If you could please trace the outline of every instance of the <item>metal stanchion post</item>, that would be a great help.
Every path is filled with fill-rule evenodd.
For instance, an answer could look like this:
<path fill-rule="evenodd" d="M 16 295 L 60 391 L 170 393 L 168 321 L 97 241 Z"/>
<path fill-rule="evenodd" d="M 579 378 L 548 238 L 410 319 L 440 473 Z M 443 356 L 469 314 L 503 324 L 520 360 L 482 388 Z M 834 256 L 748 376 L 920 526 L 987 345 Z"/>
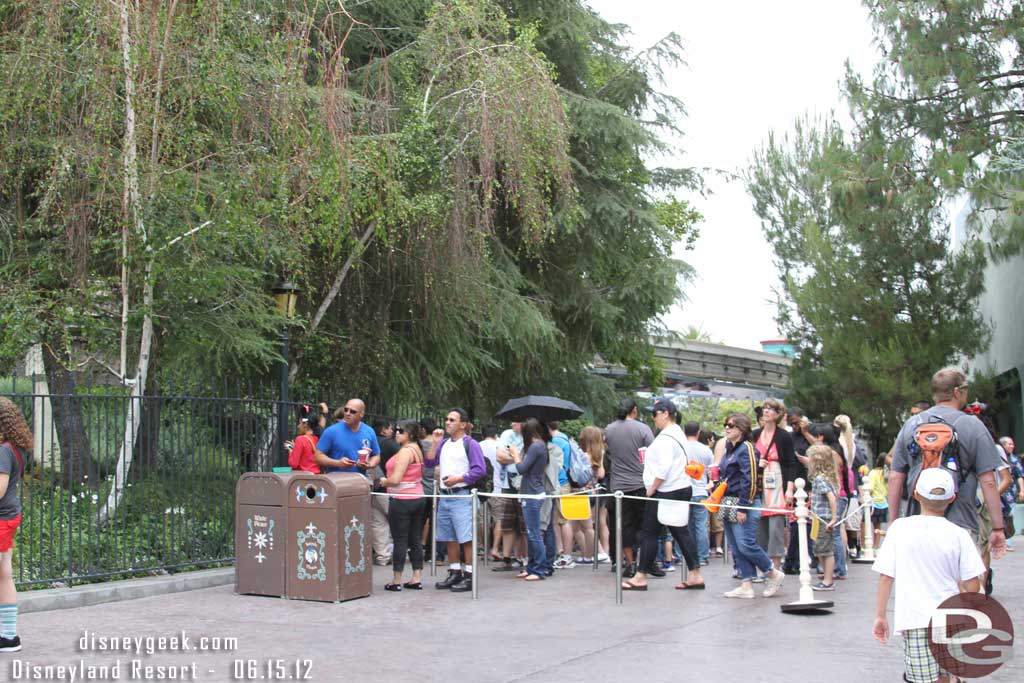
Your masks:
<path fill-rule="evenodd" d="M 803 478 L 798 478 L 795 482 L 796 491 L 795 496 L 796 501 L 795 512 L 798 528 L 799 557 L 800 573 L 799 577 L 800 585 L 799 600 L 781 605 L 781 611 L 789 613 L 811 613 L 824 609 L 833 607 L 834 602 L 815 599 L 811 583 L 810 560 L 808 545 L 807 529 L 809 513 L 807 502 L 808 495 L 805 490 L 806 483 Z M 818 533 L 829 533 L 823 526 Z"/>
<path fill-rule="evenodd" d="M 861 498 L 864 509 L 864 546 L 862 551 L 859 556 L 850 562 L 864 564 L 875 562 L 874 534 L 871 517 L 873 506 L 873 498 L 871 492 L 871 484 L 866 481 L 861 488 Z"/>
<path fill-rule="evenodd" d="M 430 540 L 430 547 L 427 556 L 430 560 L 430 570 L 431 576 L 436 576 L 436 553 L 437 543 L 436 536 L 438 512 L 438 508 L 440 500 L 436 493 L 436 485 L 433 501 Z"/>
<path fill-rule="evenodd" d="M 592 572 L 597 573 L 599 564 L 598 559 L 600 552 L 600 513 L 599 503 L 601 499 L 592 494 L 599 493 L 599 489 L 592 489 L 590 494 L 593 504 L 590 508 L 592 521 L 592 525 L 594 532 L 594 543 L 592 551 L 592 557 L 593 563 Z"/>
<path fill-rule="evenodd" d="M 471 551 L 472 581 L 472 597 L 474 600 L 478 599 L 478 589 L 479 583 L 477 550 L 478 552 L 478 529 L 477 524 L 479 508 L 479 501 L 477 489 L 471 490 L 472 520 L 472 536 Z"/>
<path fill-rule="evenodd" d="M 484 565 L 485 568 L 489 566 L 491 545 L 492 545 L 490 529 L 490 513 L 489 498 L 484 496 L 483 503 L 483 529 Z"/>
<path fill-rule="evenodd" d="M 616 518 L 615 522 L 616 534 L 616 603 L 621 605 L 623 601 L 622 592 L 623 553 L 622 534 L 622 501 L 623 495 L 622 491 L 615 491 L 615 502 Z"/>

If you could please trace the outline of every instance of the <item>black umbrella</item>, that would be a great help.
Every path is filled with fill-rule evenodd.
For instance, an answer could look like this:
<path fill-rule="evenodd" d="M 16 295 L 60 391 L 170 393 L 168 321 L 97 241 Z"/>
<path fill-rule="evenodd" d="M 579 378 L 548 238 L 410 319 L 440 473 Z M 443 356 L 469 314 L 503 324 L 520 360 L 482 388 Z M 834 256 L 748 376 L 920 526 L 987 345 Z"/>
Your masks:
<path fill-rule="evenodd" d="M 520 422 L 532 417 L 544 422 L 568 420 L 578 417 L 583 414 L 583 409 L 572 402 L 549 396 L 535 396 L 531 395 L 509 400 L 497 414 L 497 418 Z"/>

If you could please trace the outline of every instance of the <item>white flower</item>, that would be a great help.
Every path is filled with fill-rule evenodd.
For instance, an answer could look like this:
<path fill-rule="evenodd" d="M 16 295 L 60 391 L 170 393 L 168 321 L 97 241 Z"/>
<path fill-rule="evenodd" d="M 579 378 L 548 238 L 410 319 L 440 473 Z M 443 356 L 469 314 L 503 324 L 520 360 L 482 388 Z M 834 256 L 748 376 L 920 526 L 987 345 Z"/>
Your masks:
<path fill-rule="evenodd" d="M 71 497 L 71 502 L 72 504 L 77 503 L 77 496 L 75 496 L 74 493 Z"/>
<path fill-rule="evenodd" d="M 96 504 L 98 501 L 98 495 L 94 493 L 91 498 L 93 504 Z"/>

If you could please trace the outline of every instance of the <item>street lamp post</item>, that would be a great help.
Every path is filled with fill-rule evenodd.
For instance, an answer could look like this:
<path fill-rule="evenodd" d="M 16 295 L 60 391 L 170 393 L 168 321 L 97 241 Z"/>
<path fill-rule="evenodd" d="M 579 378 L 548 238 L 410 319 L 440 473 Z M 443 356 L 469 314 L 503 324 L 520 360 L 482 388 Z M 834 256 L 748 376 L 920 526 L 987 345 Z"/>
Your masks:
<path fill-rule="evenodd" d="M 278 446 L 277 465 L 286 467 L 288 463 L 287 455 L 284 444 L 288 437 L 289 427 L 287 405 L 289 401 L 289 323 L 294 315 L 298 292 L 297 286 L 283 278 L 273 287 L 276 309 L 284 318 L 281 335 L 281 359 L 279 375 L 278 436 Z"/>

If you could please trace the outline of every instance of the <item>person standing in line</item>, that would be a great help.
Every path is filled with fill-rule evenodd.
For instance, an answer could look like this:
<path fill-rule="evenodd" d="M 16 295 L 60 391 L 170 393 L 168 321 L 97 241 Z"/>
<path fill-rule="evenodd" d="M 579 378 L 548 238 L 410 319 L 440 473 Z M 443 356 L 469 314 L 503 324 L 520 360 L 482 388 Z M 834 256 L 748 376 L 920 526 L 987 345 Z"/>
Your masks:
<path fill-rule="evenodd" d="M 786 529 L 788 513 L 774 511 L 787 507 L 785 492 L 792 484 L 786 480 L 782 463 L 795 461 L 791 434 L 781 427 L 786 412 L 784 404 L 780 400 L 769 398 L 762 405 L 763 426 L 753 432 L 751 437 L 760 456 L 759 465 L 764 507 L 772 509 L 762 511 L 757 532 L 758 543 L 772 559 L 775 567 L 781 567 L 786 548 Z"/>
<path fill-rule="evenodd" d="M 554 569 L 567 569 L 576 567 L 576 562 L 572 553 L 574 544 L 573 525 L 561 513 L 561 507 L 558 501 L 553 501 L 553 511 L 556 527 L 556 540 L 558 547 L 558 553 L 553 565 Z M 562 452 L 562 466 L 558 473 L 558 486 L 557 493 L 567 495 L 572 492 L 568 475 L 568 470 L 571 460 L 571 445 L 568 437 L 560 431 L 560 421 L 551 421 L 546 424 L 551 437 L 551 443 L 559 448 Z"/>
<path fill-rule="evenodd" d="M 491 570 L 497 572 L 506 572 L 525 567 L 523 560 L 527 556 L 525 540 L 526 531 L 521 500 L 516 498 L 498 498 L 496 516 L 499 520 L 502 555 L 500 564 Z M 510 455 L 524 455 L 524 445 L 521 422 L 511 422 L 510 428 L 503 431 L 498 439 L 498 447 L 496 453 L 500 467 L 497 473 L 500 477 L 500 492 L 507 494 L 518 494 L 521 483 L 521 477 L 515 469 L 504 463 L 511 463 Z M 514 554 L 518 558 L 513 561 Z"/>
<path fill-rule="evenodd" d="M 25 453 L 33 448 L 34 442 L 33 436 L 19 408 L 6 397 L 0 397 L 0 652 L 15 652 L 23 649 L 17 629 L 18 609 L 12 562 L 14 539 L 22 519 L 22 507 L 18 492 L 18 487 L 24 473 Z"/>
<path fill-rule="evenodd" d="M 315 455 L 318 439 L 312 430 L 316 422 L 316 416 L 308 416 L 300 419 L 297 428 L 297 436 L 295 441 L 286 442 L 285 446 L 288 451 L 288 463 L 292 470 L 308 472 L 314 474 L 320 474 L 320 469 L 315 460 Z"/>
<path fill-rule="evenodd" d="M 831 591 L 835 589 L 834 577 L 835 559 L 833 529 L 838 522 L 838 494 L 839 486 L 837 468 L 830 448 L 823 445 L 815 445 L 807 450 L 809 476 L 812 478 L 810 511 L 818 523 L 817 537 L 814 539 L 812 555 L 817 559 L 821 568 L 821 580 L 812 588 L 819 591 Z"/>
<path fill-rule="evenodd" d="M 955 368 L 945 368 L 936 372 L 931 379 L 932 397 L 936 405 L 910 418 L 904 423 L 891 451 L 892 459 L 889 481 L 889 506 L 890 528 L 901 515 L 901 501 L 906 496 L 905 485 L 912 493 L 914 481 L 922 470 L 922 457 L 911 453 L 911 445 L 918 427 L 931 421 L 941 420 L 952 427 L 959 443 L 957 472 L 956 476 L 960 484 L 946 514 L 947 519 L 968 532 L 978 546 L 979 553 L 984 557 L 990 550 L 992 559 L 999 560 L 1007 550 L 995 470 L 1001 466 L 992 436 L 977 417 L 963 412 L 968 403 L 969 387 L 965 374 Z M 980 532 L 977 496 L 980 487 L 982 500 L 991 520 L 999 520 L 1000 524 Z M 917 499 L 907 500 L 909 513 L 914 514 L 918 509 Z"/>
<path fill-rule="evenodd" d="M 378 480 L 377 484 L 391 495 L 389 523 L 394 545 L 392 559 L 393 581 L 385 585 L 385 590 L 399 593 L 403 588 L 421 591 L 424 554 L 420 536 L 422 528 L 425 505 L 422 482 L 423 455 L 419 445 L 419 424 L 413 420 L 403 420 L 394 429 L 394 438 L 400 450 L 386 462 L 385 475 Z M 401 583 L 407 553 L 410 558 L 413 570 L 410 582 Z"/>
<path fill-rule="evenodd" d="M 497 427 L 492 424 L 486 424 L 482 431 L 483 440 L 479 443 L 485 459 L 491 463 L 493 472 L 492 481 L 492 492 L 502 492 L 502 477 L 501 466 L 497 459 L 497 452 L 499 445 Z M 487 497 L 483 503 L 488 506 L 493 524 L 489 531 L 492 541 L 491 547 L 488 551 L 492 560 L 501 560 L 500 548 L 502 539 L 500 529 L 500 499 L 495 497 Z M 484 515 L 480 515 L 480 524 L 483 525 Z"/>
<path fill-rule="evenodd" d="M 587 454 L 590 460 L 593 479 L 597 487 L 602 486 L 607 477 L 605 466 L 605 443 L 603 431 L 598 426 L 589 425 L 581 430 L 579 437 L 580 448 Z M 611 560 L 608 553 L 609 543 L 609 532 L 607 520 L 607 498 L 598 497 L 593 499 L 591 506 L 593 511 L 592 517 L 595 525 L 595 550 L 596 554 L 594 561 L 605 564 Z"/>
<path fill-rule="evenodd" d="M 545 493 L 548 466 L 550 434 L 543 423 L 532 417 L 521 425 L 522 438 L 528 449 L 521 456 L 519 448 L 510 448 L 498 453 L 498 460 L 521 477 L 520 492 L 524 495 L 535 495 Z M 525 523 L 528 547 L 528 565 L 518 576 L 530 582 L 543 580 L 548 575 L 550 562 L 547 557 L 547 549 L 543 536 L 541 514 L 543 501 L 538 498 L 520 499 Z"/>
<path fill-rule="evenodd" d="M 463 408 L 454 408 L 447 414 L 445 428 L 446 437 L 439 442 L 435 441 L 433 459 L 437 461 L 438 490 L 437 539 L 447 543 L 447 554 L 450 565 L 446 579 L 435 584 L 436 589 L 447 589 L 453 592 L 468 592 L 472 590 L 472 535 L 472 511 L 471 486 L 486 475 L 485 460 L 479 443 L 468 434 L 469 416 Z"/>
<path fill-rule="evenodd" d="M 755 540 L 760 514 L 759 510 L 735 510 L 735 522 L 726 520 L 724 526 L 729 545 L 734 554 L 741 582 L 740 586 L 723 594 L 728 598 L 751 599 L 755 597 L 752 582 L 759 569 L 765 576 L 764 597 L 772 597 L 778 592 L 786 576 L 772 565 L 772 561 Z M 724 425 L 727 443 L 724 454 L 719 466 L 721 479 L 727 484 L 727 495 L 736 497 L 738 506 L 750 508 L 761 508 L 761 501 L 759 488 L 758 455 L 751 441 L 751 419 L 744 414 L 734 413 L 728 417 Z M 727 511 L 724 505 L 720 510 L 723 514 Z"/>
<path fill-rule="evenodd" d="M 428 561 L 434 561 L 435 553 L 440 565 L 443 556 L 438 553 L 438 548 L 430 547 L 432 517 L 435 504 L 435 462 L 429 460 L 430 455 L 433 451 L 434 440 L 443 438 L 443 429 L 439 433 L 436 427 L 436 422 L 433 418 L 425 417 L 419 421 L 420 447 L 424 457 L 422 482 L 426 506 L 424 512 L 424 524 L 421 537 L 423 547 Z"/>
<path fill-rule="evenodd" d="M 618 403 L 616 420 L 605 427 L 606 453 L 611 473 L 610 486 L 612 491 L 621 491 L 624 495 L 639 498 L 646 497 L 646 489 L 643 482 L 644 456 L 647 447 L 653 442 L 654 436 L 650 428 L 638 419 L 638 406 L 632 398 L 624 398 Z M 627 498 L 621 501 L 622 518 L 621 522 L 623 558 L 612 557 L 613 561 L 622 563 L 622 576 L 630 579 L 635 573 L 635 549 L 637 542 L 637 534 L 642 525 L 645 506 L 644 501 Z M 613 510 L 609 508 L 609 529 L 614 530 Z M 611 549 L 616 546 L 614 537 L 611 541 Z"/>
<path fill-rule="evenodd" d="M 365 404 L 360 398 L 351 398 L 334 416 L 340 420 L 323 431 L 315 452 L 316 463 L 324 473 L 339 472 L 359 473 L 371 480 L 373 471 L 380 464 L 380 445 L 375 431 L 362 421 L 365 414 Z M 392 545 L 387 516 L 388 502 L 385 496 L 371 496 L 373 552 L 377 564 L 386 565 L 391 561 Z"/>
<path fill-rule="evenodd" d="M 704 472 L 700 479 L 692 479 L 692 500 L 696 503 L 701 503 L 706 500 L 709 494 L 710 470 L 714 461 L 714 456 L 710 448 L 700 441 L 701 430 L 699 424 L 695 422 L 688 422 L 683 429 L 686 440 L 686 448 L 691 460 L 704 465 Z M 704 505 L 690 505 L 688 531 L 695 542 L 699 565 L 704 566 L 709 563 L 710 550 L 708 530 L 708 512 Z"/>
<path fill-rule="evenodd" d="M 851 474 L 841 446 L 838 440 L 838 430 L 830 423 L 813 423 L 809 429 L 813 445 L 825 445 L 832 449 L 833 457 L 837 468 L 839 480 L 839 488 L 837 496 L 837 520 L 844 522 L 848 508 L 850 492 L 852 488 Z M 841 580 L 845 580 L 848 570 L 847 559 L 847 550 L 844 533 L 845 523 L 838 523 L 833 529 L 835 564 L 835 577 Z"/>
<path fill-rule="evenodd" d="M 657 544 L 664 528 L 658 517 L 660 501 L 689 501 L 692 497 L 692 480 L 686 472 L 686 466 L 690 459 L 684 445 L 685 435 L 675 422 L 677 409 L 671 401 L 659 398 L 651 407 L 654 421 L 659 433 L 647 450 L 644 469 L 645 493 L 649 500 L 645 504 L 643 523 L 639 536 L 640 546 L 639 566 L 634 576 L 622 584 L 623 590 L 647 591 L 647 578 L 653 567 L 657 554 Z M 705 588 L 695 544 L 685 526 L 671 526 L 669 531 L 681 550 L 688 572 L 686 579 L 675 588 L 683 590 Z"/>
<path fill-rule="evenodd" d="M 806 452 L 811 447 L 809 428 L 810 424 L 801 408 L 793 407 L 787 410 L 787 423 L 790 429 L 793 457 L 782 458 L 783 478 L 786 483 L 785 500 L 786 506 L 791 508 L 795 507 L 795 482 L 799 477 L 809 485 L 811 481 L 806 464 Z M 799 545 L 798 540 L 799 526 L 794 518 L 789 524 L 789 541 L 782 569 L 784 573 L 794 575 L 799 574 Z M 808 534 L 807 539 L 807 547 L 811 548 L 812 542 Z M 805 528 L 805 535 L 809 533 L 809 528 Z"/>

